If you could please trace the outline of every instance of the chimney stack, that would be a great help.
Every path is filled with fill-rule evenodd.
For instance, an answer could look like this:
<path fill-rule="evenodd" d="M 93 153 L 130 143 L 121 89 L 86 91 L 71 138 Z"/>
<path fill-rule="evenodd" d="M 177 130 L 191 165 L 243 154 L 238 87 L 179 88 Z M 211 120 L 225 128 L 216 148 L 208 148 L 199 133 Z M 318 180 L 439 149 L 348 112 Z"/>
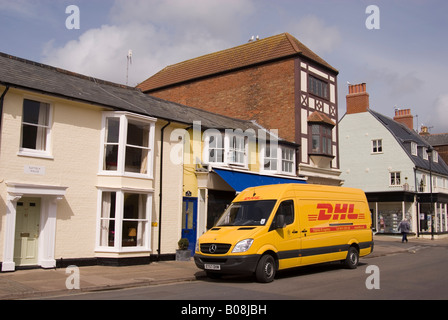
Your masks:
<path fill-rule="evenodd" d="M 410 109 L 396 109 L 395 112 L 395 116 L 393 119 L 398 122 L 403 124 L 411 130 L 413 130 L 413 117 Z"/>
<path fill-rule="evenodd" d="M 421 128 L 421 132 L 419 134 L 423 136 L 429 136 L 430 134 L 427 126 L 423 126 L 422 124 Z"/>
<path fill-rule="evenodd" d="M 366 91 L 366 83 L 361 84 L 349 85 L 349 93 L 346 97 L 347 109 L 347 114 L 350 114 L 366 112 L 369 108 L 369 95 Z"/>

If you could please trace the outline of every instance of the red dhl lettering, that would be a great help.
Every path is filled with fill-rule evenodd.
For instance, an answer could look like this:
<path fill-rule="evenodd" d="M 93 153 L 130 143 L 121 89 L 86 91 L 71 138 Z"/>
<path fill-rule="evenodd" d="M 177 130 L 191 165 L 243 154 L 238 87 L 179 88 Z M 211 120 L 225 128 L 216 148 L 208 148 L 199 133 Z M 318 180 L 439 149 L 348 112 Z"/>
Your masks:
<path fill-rule="evenodd" d="M 348 219 L 352 220 L 357 219 L 364 219 L 366 215 L 354 213 L 355 204 L 337 204 L 333 205 L 328 203 L 321 203 L 317 205 L 317 209 L 320 209 L 318 214 L 309 214 L 308 217 L 309 221 L 320 221 L 339 220 L 343 220 Z"/>
<path fill-rule="evenodd" d="M 253 196 L 251 197 L 247 197 L 243 199 L 243 201 L 256 200 L 258 200 L 262 198 L 259 196 Z"/>
<path fill-rule="evenodd" d="M 350 226 L 337 226 L 321 227 L 311 228 L 310 231 L 311 233 L 322 232 L 337 231 L 341 231 L 358 230 L 367 229 L 367 226 L 365 225 L 352 225 Z"/>

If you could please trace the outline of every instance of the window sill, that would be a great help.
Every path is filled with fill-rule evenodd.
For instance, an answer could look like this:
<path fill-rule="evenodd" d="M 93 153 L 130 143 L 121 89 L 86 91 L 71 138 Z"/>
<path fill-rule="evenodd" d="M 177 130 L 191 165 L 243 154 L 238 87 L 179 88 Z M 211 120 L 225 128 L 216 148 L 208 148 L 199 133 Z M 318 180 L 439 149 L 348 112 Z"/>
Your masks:
<path fill-rule="evenodd" d="M 153 176 L 151 175 L 138 174 L 126 173 L 122 173 L 114 171 L 99 171 L 98 174 L 98 176 L 102 176 L 119 177 L 123 177 L 140 179 L 149 180 L 153 180 Z"/>
<path fill-rule="evenodd" d="M 316 156 L 329 158 L 334 159 L 335 157 L 334 155 L 330 154 L 321 153 L 317 152 L 311 152 L 307 155 L 312 156 Z"/>
<path fill-rule="evenodd" d="M 261 172 L 259 173 L 263 174 L 270 175 L 278 177 L 278 176 L 291 177 L 297 177 L 295 173 L 289 172 L 278 171 L 272 170 L 263 170 L 263 169 L 259 171 Z"/>
<path fill-rule="evenodd" d="M 40 158 L 45 159 L 54 160 L 54 158 L 51 154 L 44 152 L 39 152 L 28 150 L 20 150 L 17 154 L 17 156 L 25 157 Z"/>
<path fill-rule="evenodd" d="M 95 249 L 95 253 L 106 253 L 117 254 L 136 253 L 150 253 L 151 251 L 149 248 L 145 247 L 123 247 L 119 248 L 111 247 L 98 247 Z"/>
<path fill-rule="evenodd" d="M 211 167 L 224 168 L 228 168 L 240 170 L 248 171 L 249 169 L 248 165 L 245 164 L 243 165 L 232 163 L 219 163 L 209 162 L 205 164 Z"/>

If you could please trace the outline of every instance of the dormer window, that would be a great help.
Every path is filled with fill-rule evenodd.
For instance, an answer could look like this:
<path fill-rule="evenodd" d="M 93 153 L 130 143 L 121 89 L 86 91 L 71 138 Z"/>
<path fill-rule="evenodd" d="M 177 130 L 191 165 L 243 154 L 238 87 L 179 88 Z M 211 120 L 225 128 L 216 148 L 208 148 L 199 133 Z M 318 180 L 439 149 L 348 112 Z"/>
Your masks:
<path fill-rule="evenodd" d="M 422 148 L 423 159 L 426 160 L 428 160 L 428 153 L 426 148 Z"/>
<path fill-rule="evenodd" d="M 412 155 L 417 156 L 418 154 L 418 148 L 417 143 L 413 142 L 411 142 L 411 153 Z"/>
<path fill-rule="evenodd" d="M 433 150 L 432 154 L 432 158 L 434 163 L 438 163 L 438 152 L 435 150 Z"/>

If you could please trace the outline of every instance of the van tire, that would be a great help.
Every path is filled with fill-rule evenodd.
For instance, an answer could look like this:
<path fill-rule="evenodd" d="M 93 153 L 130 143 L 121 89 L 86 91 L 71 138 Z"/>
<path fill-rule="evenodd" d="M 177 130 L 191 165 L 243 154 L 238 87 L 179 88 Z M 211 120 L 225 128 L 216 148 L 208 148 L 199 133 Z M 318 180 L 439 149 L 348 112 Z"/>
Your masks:
<path fill-rule="evenodd" d="M 359 251 L 353 246 L 351 246 L 348 251 L 347 256 L 344 262 L 346 268 L 351 269 L 356 269 L 358 265 L 359 261 Z"/>
<path fill-rule="evenodd" d="M 267 254 L 262 256 L 258 263 L 255 274 L 257 281 L 263 283 L 268 283 L 273 281 L 276 273 L 276 264 L 275 259 L 269 254 Z"/>

